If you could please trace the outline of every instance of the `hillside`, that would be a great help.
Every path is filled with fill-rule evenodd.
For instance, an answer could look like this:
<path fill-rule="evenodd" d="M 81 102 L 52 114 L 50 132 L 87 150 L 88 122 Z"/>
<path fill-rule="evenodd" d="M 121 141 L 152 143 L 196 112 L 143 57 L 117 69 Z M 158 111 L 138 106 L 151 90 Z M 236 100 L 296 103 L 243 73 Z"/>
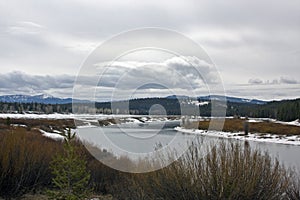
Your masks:
<path fill-rule="evenodd" d="M 128 101 L 106 102 L 96 102 L 95 105 L 87 102 L 88 101 L 75 100 L 78 109 L 74 112 L 85 113 L 121 114 L 133 114 L 148 115 L 150 110 L 152 114 L 164 114 L 162 111 L 161 106 L 165 109 L 165 115 L 196 115 L 198 108 L 201 116 L 211 116 L 211 101 L 221 102 L 225 97 L 221 96 L 208 96 L 195 98 L 191 98 L 184 96 L 177 97 L 175 96 L 169 96 L 164 98 L 147 98 L 133 99 Z M 258 100 L 251 100 L 242 98 L 230 97 L 226 97 L 227 102 L 226 116 L 237 116 L 263 118 L 272 118 L 284 121 L 292 121 L 300 118 L 300 99 L 276 101 L 267 102 Z M 72 99 L 62 99 L 53 97 L 35 96 L 30 98 L 19 95 L 12 96 L 0 97 L 0 112 L 5 113 L 72 113 Z"/>

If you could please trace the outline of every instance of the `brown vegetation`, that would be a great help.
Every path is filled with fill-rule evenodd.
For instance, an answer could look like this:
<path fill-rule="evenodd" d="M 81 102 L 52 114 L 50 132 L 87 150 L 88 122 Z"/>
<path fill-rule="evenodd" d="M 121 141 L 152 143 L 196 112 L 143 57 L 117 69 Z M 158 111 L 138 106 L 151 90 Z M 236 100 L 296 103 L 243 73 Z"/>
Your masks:
<path fill-rule="evenodd" d="M 1 148 L 0 157 L 0 196 L 12 196 L 20 194 L 20 193 L 38 190 L 50 184 L 51 176 L 48 167 L 53 155 L 61 149 L 61 144 L 43 136 L 39 132 L 34 130 L 30 131 L 20 127 L 11 127 L 11 129 L 3 130 L 0 133 L 0 144 Z"/>
<path fill-rule="evenodd" d="M 279 135 L 300 135 L 300 127 L 298 126 L 292 125 L 288 125 L 277 123 L 270 122 L 266 121 L 267 122 L 249 122 L 249 132 L 252 133 L 267 133 Z M 225 121 L 224 126 L 222 130 L 226 132 L 240 132 L 244 131 L 244 124 L 246 120 L 242 119 L 225 119 Z M 205 120 L 207 121 L 192 122 L 194 123 L 198 123 L 198 130 L 199 129 L 204 130 L 208 130 L 208 129 L 210 125 L 210 120 Z M 193 127 L 197 127 L 197 125 L 193 124 L 191 126 Z"/>
<path fill-rule="evenodd" d="M 239 145 L 235 143 L 224 144 L 224 143 L 211 145 L 207 150 L 208 154 L 203 154 L 203 149 L 200 148 L 201 142 L 192 144 L 188 152 L 169 166 L 157 171 L 145 174 L 133 174 L 123 173 L 105 166 L 88 153 L 81 142 L 76 141 L 78 155 L 83 155 L 87 162 L 87 168 L 91 175 L 90 186 L 98 194 L 110 194 L 117 199 L 300 199 L 299 181 L 297 175 L 289 172 L 275 160 L 257 150 L 253 150 L 249 147 Z M 21 195 L 25 193 L 40 193 L 52 187 L 51 182 L 52 177 L 49 165 L 54 155 L 62 151 L 62 143 L 42 136 L 37 130 L 20 127 L 8 126 L 2 123 L 0 131 L 0 144 L 2 149 L 0 153 L 0 196 L 7 198 Z M 94 153 L 109 158 L 111 162 L 130 163 L 131 161 L 125 158 L 117 158 L 105 151 L 100 150 L 94 147 Z M 47 127 L 49 121 L 43 121 Z"/>
<path fill-rule="evenodd" d="M 24 125 L 28 128 L 26 129 L 29 130 L 36 128 L 41 129 L 48 132 L 52 132 L 54 130 L 63 131 L 68 128 L 75 128 L 75 124 L 73 119 L 29 119 L 23 118 L 25 119 L 9 119 L 9 123 L 12 125 Z M 8 121 L 7 123 L 8 119 L 6 118 L 0 118 L 0 129 L 7 129 Z"/>
<path fill-rule="evenodd" d="M 263 154 L 256 150 L 251 150 L 250 147 L 230 143 L 230 144 L 221 143 L 214 145 L 207 149 L 208 153 L 204 156 L 197 143 L 191 146 L 188 152 L 177 161 L 173 163 L 169 166 L 158 171 L 146 174 L 134 175 L 133 182 L 136 188 L 131 199 L 250 199 L 295 199 L 299 198 L 299 188 L 294 187 L 295 182 L 291 175 L 280 165 L 278 161 L 270 158 L 267 154 Z"/>
<path fill-rule="evenodd" d="M 108 119 L 98 120 L 98 125 L 101 126 L 106 126 L 119 123 L 118 119 L 110 118 Z"/>
<path fill-rule="evenodd" d="M 51 180 L 53 177 L 49 167 L 54 155 L 62 153 L 63 149 L 63 145 L 61 141 L 57 141 L 43 136 L 37 129 L 28 130 L 28 128 L 15 126 L 0 125 L 0 144 L 1 148 L 0 155 L 0 197 L 9 198 L 19 196 L 26 193 L 46 192 L 44 191 L 52 187 Z M 115 187 L 115 183 L 121 182 L 124 178 L 120 172 L 110 168 L 101 163 L 97 160 L 89 153 L 81 142 L 77 140 L 75 142 L 77 154 L 87 159 L 87 168 L 91 175 L 89 186 L 98 194 L 105 194 L 112 193 Z M 119 159 L 115 157 L 110 153 L 106 151 L 102 151 L 95 147 L 94 148 L 94 153 L 108 158 L 115 163 L 119 162 L 124 163 L 124 158 Z M 48 122 L 52 123 L 54 121 L 50 120 L 48 121 L 44 121 L 44 123 Z M 37 122 L 33 122 L 29 124 L 34 124 Z M 126 160 L 127 163 L 132 161 Z"/>

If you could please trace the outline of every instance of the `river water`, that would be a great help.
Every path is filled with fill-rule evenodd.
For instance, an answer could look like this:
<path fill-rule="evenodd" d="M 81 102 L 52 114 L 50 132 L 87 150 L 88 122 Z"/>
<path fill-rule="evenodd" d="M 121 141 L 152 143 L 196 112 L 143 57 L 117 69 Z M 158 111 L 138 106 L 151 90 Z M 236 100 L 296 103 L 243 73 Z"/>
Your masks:
<path fill-rule="evenodd" d="M 152 152 L 159 147 L 172 147 L 169 149 L 175 149 L 183 153 L 184 151 L 192 141 L 196 140 L 196 137 L 200 137 L 203 142 L 204 146 L 213 143 L 217 143 L 222 140 L 224 141 L 245 142 L 234 139 L 228 139 L 205 136 L 196 136 L 192 134 L 184 134 L 175 130 L 174 127 L 179 126 L 179 121 L 170 121 L 168 122 L 150 122 L 143 124 L 130 123 L 130 124 L 113 125 L 105 127 L 97 127 L 81 128 L 77 130 L 79 137 L 101 148 L 104 148 L 117 155 L 134 155 L 138 157 L 142 155 L 147 156 L 147 153 Z M 258 148 L 263 152 L 268 151 L 272 158 L 276 158 L 287 167 L 291 167 L 300 172 L 300 146 L 262 142 L 248 141 L 252 149 Z"/>

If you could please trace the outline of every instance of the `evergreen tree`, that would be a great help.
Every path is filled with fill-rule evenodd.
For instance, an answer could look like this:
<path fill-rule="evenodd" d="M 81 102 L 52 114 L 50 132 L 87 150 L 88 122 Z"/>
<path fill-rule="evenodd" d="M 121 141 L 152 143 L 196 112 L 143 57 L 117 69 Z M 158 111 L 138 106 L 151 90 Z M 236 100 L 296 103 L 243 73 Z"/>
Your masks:
<path fill-rule="evenodd" d="M 6 120 L 6 125 L 9 126 L 11 125 L 11 121 L 10 117 L 7 117 Z"/>
<path fill-rule="evenodd" d="M 87 172 L 86 165 L 86 161 L 76 153 L 76 148 L 73 142 L 72 142 L 75 138 L 75 133 L 72 134 L 70 128 L 64 135 L 65 139 L 64 140 L 64 153 L 55 156 L 53 160 L 50 165 L 50 169 L 51 169 L 54 176 L 52 180 L 55 190 L 49 191 L 49 195 L 51 199 L 66 200 L 77 200 L 86 198 L 89 195 L 90 191 L 88 188 L 88 183 L 91 175 Z"/>

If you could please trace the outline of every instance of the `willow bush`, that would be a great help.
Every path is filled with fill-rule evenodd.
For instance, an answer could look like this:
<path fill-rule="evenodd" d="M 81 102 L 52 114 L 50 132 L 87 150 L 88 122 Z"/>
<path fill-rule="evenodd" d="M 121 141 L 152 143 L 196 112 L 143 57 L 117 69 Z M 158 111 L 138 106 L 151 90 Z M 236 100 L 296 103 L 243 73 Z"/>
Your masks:
<path fill-rule="evenodd" d="M 238 143 L 227 143 L 223 142 L 209 146 L 206 151 L 205 155 L 197 142 L 192 144 L 187 153 L 172 164 L 160 170 L 146 174 L 137 174 L 132 176 L 131 187 L 135 186 L 135 192 L 129 195 L 131 199 L 204 199 L 260 199 L 295 199 L 299 193 L 299 182 L 295 181 L 294 177 L 279 163 L 277 159 L 272 159 L 269 155 L 258 150 L 253 150 L 247 145 L 242 145 Z"/>
<path fill-rule="evenodd" d="M 61 144 L 51 139 L 44 137 L 37 131 L 30 131 L 30 132 L 23 128 L 16 128 L 12 127 L 10 130 L 2 131 L 0 133 L 0 145 L 1 149 L 0 154 L 0 196 L 9 198 L 15 196 L 28 192 L 34 192 L 49 185 L 51 178 L 51 174 L 49 168 L 49 164 L 54 154 L 61 150 Z"/>

